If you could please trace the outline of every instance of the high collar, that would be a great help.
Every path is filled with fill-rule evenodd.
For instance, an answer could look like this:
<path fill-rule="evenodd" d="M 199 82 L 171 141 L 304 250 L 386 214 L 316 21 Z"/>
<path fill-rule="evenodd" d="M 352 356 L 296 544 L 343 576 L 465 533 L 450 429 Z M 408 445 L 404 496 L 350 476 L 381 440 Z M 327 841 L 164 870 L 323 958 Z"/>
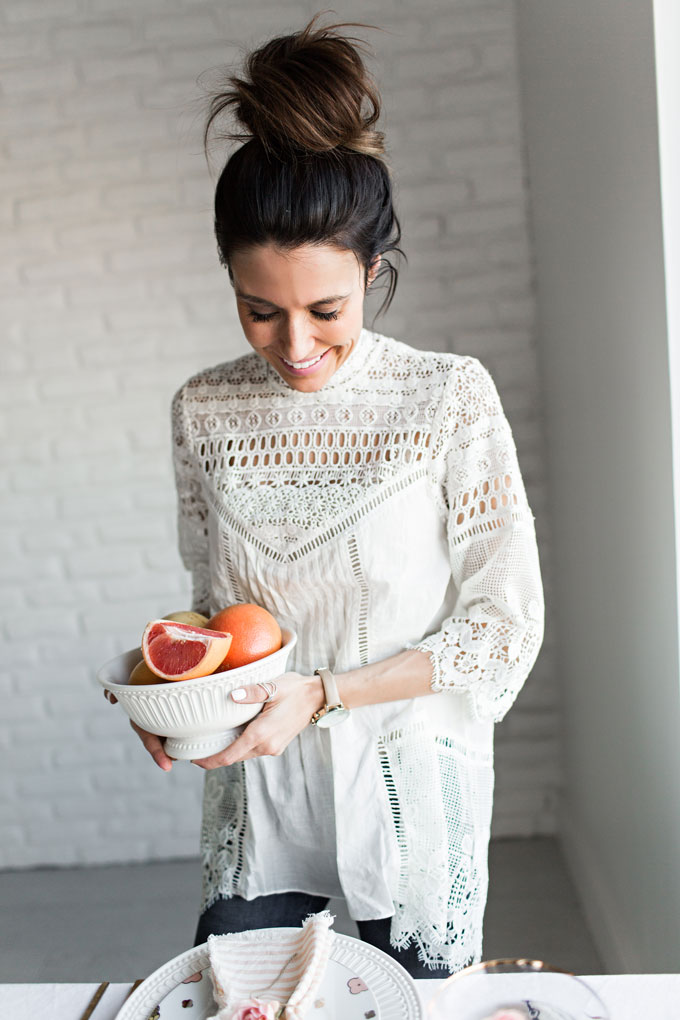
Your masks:
<path fill-rule="evenodd" d="M 374 335 L 370 330 L 362 328 L 355 344 L 349 355 L 321 389 L 311 392 L 300 391 L 289 385 L 270 363 L 266 362 L 268 374 L 268 381 L 277 392 L 288 394 L 298 402 L 313 401 L 321 395 L 332 395 L 361 373 L 374 346 L 370 341 Z"/>

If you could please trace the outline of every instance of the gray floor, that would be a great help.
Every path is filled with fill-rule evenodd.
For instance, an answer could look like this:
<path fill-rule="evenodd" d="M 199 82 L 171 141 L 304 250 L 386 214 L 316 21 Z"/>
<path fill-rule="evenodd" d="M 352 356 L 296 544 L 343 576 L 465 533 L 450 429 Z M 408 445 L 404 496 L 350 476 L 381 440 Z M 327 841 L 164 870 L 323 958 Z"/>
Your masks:
<path fill-rule="evenodd" d="M 146 976 L 158 966 L 192 946 L 200 882 L 197 860 L 125 866 L 0 872 L 0 911 L 3 939 L 0 954 L 0 982 L 52 982 L 129 981 Z M 555 839 L 492 840 L 490 855 L 490 890 L 485 920 L 484 959 L 506 956 L 531 956 L 584 975 L 604 972 L 580 909 Z M 355 935 L 356 929 L 339 900 L 330 902 L 336 917 L 335 930 Z"/>

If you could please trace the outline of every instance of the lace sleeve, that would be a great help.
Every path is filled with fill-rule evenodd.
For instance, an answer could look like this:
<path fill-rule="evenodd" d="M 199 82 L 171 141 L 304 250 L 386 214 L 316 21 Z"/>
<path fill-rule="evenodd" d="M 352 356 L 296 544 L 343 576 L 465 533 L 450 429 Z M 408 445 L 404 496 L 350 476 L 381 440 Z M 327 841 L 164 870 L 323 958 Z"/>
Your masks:
<path fill-rule="evenodd" d="M 208 526 L 208 509 L 203 493 L 200 475 L 200 468 L 193 453 L 182 390 L 175 395 L 172 404 L 173 461 L 178 503 L 178 536 L 179 552 L 185 567 L 192 574 L 192 609 L 210 616 L 210 588 Z"/>
<path fill-rule="evenodd" d="M 434 445 L 448 518 L 447 530 L 451 569 L 458 596 L 452 615 L 445 620 L 440 630 L 409 646 L 429 653 L 433 664 L 433 689 L 467 689 L 477 718 L 499 721 L 511 706 L 534 663 L 543 639 L 543 594 L 532 512 L 528 505 L 512 435 L 491 376 L 476 358 L 466 358 L 449 381 Z"/>

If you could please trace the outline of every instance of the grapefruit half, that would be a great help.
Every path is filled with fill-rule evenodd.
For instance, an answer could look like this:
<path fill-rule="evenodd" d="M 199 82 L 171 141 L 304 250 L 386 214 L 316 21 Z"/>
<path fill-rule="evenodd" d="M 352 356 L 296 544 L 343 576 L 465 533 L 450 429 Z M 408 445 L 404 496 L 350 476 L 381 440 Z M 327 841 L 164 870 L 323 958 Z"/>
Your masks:
<path fill-rule="evenodd" d="M 149 622 L 144 632 L 141 645 L 144 660 L 149 668 L 158 676 L 171 681 L 186 680 L 209 675 L 217 670 L 228 652 L 232 639 L 231 634 L 197 627 L 174 621 L 160 619 Z"/>

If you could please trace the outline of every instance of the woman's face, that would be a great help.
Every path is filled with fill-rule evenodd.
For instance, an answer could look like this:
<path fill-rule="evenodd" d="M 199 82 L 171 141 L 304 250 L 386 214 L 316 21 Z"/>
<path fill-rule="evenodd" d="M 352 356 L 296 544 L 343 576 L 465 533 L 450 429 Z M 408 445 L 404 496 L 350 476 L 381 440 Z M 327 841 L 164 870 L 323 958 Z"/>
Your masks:
<path fill-rule="evenodd" d="M 353 252 L 330 246 L 306 244 L 287 252 L 269 244 L 250 248 L 232 256 L 230 267 L 240 320 L 246 337 L 257 354 L 267 360 L 291 387 L 302 392 L 315 392 L 321 389 L 350 354 L 356 343 L 363 324 L 364 272 Z"/>

